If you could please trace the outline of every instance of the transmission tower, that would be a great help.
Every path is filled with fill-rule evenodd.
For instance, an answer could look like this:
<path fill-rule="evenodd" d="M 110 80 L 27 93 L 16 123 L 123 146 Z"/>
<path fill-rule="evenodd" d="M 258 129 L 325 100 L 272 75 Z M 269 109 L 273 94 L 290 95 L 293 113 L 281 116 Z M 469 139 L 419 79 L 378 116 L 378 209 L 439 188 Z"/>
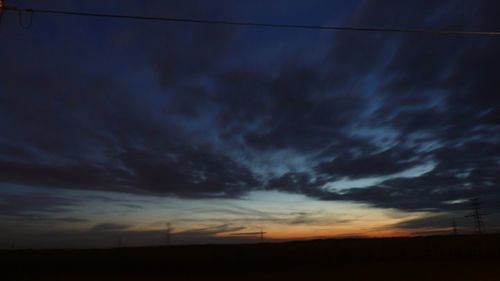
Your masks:
<path fill-rule="evenodd" d="M 170 246 L 171 244 L 171 229 L 172 231 L 171 225 L 172 224 L 168 223 L 166 225 L 166 231 L 165 244 L 166 246 Z"/>
<path fill-rule="evenodd" d="M 452 227 L 453 235 L 457 235 L 458 234 L 457 225 L 455 218 L 453 218 L 452 223 Z"/>
<path fill-rule="evenodd" d="M 257 236 L 259 239 L 260 243 L 263 243 L 264 241 L 264 234 L 266 234 L 266 232 L 262 229 L 264 228 L 260 228 L 260 231 L 256 232 L 237 233 L 235 233 L 229 235 L 236 236 Z"/>
<path fill-rule="evenodd" d="M 470 200 L 471 205 L 472 209 L 472 213 L 466 216 L 468 218 L 473 218 L 474 222 L 474 231 L 476 234 L 480 234 L 484 233 L 485 229 L 483 219 L 482 217 L 486 215 L 490 215 L 487 213 L 482 213 L 481 210 L 481 203 L 479 199 L 475 198 Z"/>
<path fill-rule="evenodd" d="M 264 237 L 265 231 L 264 233 L 263 228 L 261 228 L 259 233 L 260 237 L 260 242 L 263 243 L 264 241 Z"/>

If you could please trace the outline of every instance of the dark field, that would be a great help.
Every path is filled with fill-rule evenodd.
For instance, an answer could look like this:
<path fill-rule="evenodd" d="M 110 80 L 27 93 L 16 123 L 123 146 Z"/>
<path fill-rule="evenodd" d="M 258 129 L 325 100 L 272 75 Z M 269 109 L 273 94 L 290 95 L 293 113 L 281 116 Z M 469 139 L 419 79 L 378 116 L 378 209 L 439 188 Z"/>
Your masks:
<path fill-rule="evenodd" d="M 24 250 L 0 252 L 3 280 L 255 280 L 456 280 L 500 280 L 500 235 L 483 235 L 479 236 L 445 236 L 406 238 L 366 239 L 339 239 L 269 244 L 239 245 L 212 245 L 79 250 Z"/>

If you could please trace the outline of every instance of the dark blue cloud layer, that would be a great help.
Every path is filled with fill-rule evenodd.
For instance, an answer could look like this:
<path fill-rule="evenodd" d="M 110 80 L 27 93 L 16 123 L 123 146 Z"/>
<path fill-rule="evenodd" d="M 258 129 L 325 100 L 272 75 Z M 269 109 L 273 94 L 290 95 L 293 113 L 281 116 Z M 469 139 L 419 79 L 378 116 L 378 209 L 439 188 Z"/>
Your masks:
<path fill-rule="evenodd" d="M 488 197 L 491 206 L 498 205 L 500 177 L 499 122 L 500 103 L 496 75 L 500 60 L 498 39 L 477 37 L 344 33 L 327 34 L 313 31 L 287 31 L 217 26 L 121 22 L 36 15 L 34 28 L 29 31 L 20 30 L 8 13 L 0 30 L 0 36 L 11 38 L 0 46 L 0 182 L 49 188 L 110 191 L 190 198 L 237 197 L 254 190 L 269 189 L 303 194 L 322 200 L 348 200 L 407 210 L 445 210 L 458 207 L 445 202 L 476 196 Z M 495 1 L 478 1 L 458 12 L 455 2 L 389 1 L 362 1 L 354 6 L 342 7 L 344 12 L 328 18 L 319 7 L 326 4 L 319 1 L 307 7 L 286 3 L 289 14 L 282 12 L 273 4 L 244 3 L 255 11 L 264 7 L 270 10 L 251 16 L 268 22 L 277 12 L 285 20 L 330 22 L 340 20 L 349 25 L 398 26 L 412 28 L 434 27 L 473 30 L 500 30 L 500 23 L 493 11 L 500 9 Z M 193 1 L 180 6 L 163 2 L 149 6 L 121 5 L 122 12 L 153 13 L 168 11 L 166 15 L 214 18 L 238 15 L 247 16 L 239 6 L 224 2 L 208 7 L 204 3 Z M 325 189 L 328 184 L 341 179 L 358 179 L 393 175 L 429 162 L 437 164 L 432 171 L 413 177 L 389 179 L 373 186 L 336 191 Z M 282 172 L 261 173 L 254 160 L 287 150 L 307 158 L 302 167 L 287 168 Z M 316 10 L 317 16 L 300 12 Z"/>

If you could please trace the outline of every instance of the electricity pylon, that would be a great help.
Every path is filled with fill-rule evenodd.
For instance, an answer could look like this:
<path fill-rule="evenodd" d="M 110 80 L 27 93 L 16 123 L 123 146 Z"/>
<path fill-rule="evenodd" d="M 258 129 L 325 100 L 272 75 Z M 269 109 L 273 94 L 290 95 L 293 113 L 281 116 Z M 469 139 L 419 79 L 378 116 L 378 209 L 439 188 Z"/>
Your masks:
<path fill-rule="evenodd" d="M 482 217 L 486 215 L 490 215 L 487 213 L 481 213 L 481 203 L 479 199 L 480 198 L 474 198 L 470 200 L 470 201 L 473 211 L 471 214 L 465 216 L 465 217 L 470 218 L 472 217 L 474 221 L 474 231 L 476 234 L 480 234 L 484 233 L 485 229 L 483 219 Z"/>
<path fill-rule="evenodd" d="M 172 224 L 168 223 L 166 225 L 166 231 L 165 244 L 166 246 L 170 246 L 171 244 L 171 225 Z"/>
<path fill-rule="evenodd" d="M 453 235 L 457 235 L 458 234 L 457 225 L 455 218 L 453 218 L 452 223 L 452 227 Z"/>
<path fill-rule="evenodd" d="M 264 234 L 266 234 L 266 232 L 264 232 L 263 228 L 260 228 L 260 231 L 256 232 L 237 233 L 229 234 L 232 236 L 258 236 L 259 238 L 260 243 L 263 243 L 264 241 Z"/>

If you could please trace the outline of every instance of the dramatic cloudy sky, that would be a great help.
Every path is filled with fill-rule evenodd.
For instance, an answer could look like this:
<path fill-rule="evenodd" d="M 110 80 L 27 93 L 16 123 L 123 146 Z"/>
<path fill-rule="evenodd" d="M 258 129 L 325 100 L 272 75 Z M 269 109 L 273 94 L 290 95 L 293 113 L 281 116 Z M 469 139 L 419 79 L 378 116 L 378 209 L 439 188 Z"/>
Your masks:
<path fill-rule="evenodd" d="M 172 222 L 174 243 L 251 242 L 257 238 L 246 234 L 265 229 L 267 238 L 276 240 L 344 236 L 380 236 L 448 233 L 454 216 L 462 233 L 470 233 L 472 222 L 463 216 L 469 212 L 468 198 L 480 197 L 485 211 L 493 214 L 485 218 L 487 231 L 497 231 L 500 224 L 500 100 L 499 85 L 500 37 L 367 33 L 133 21 L 34 14 L 31 30 L 20 28 L 17 14 L 5 12 L 0 28 L 0 235 L 2 247 L 115 246 L 119 239 L 130 245 L 163 243 L 165 222 Z M 19 6 L 143 15 L 300 24 L 500 31 L 499 1 L 398 1 L 394 0 L 336 1 L 224 1 L 220 0 L 204 1 L 8 1 Z"/>

